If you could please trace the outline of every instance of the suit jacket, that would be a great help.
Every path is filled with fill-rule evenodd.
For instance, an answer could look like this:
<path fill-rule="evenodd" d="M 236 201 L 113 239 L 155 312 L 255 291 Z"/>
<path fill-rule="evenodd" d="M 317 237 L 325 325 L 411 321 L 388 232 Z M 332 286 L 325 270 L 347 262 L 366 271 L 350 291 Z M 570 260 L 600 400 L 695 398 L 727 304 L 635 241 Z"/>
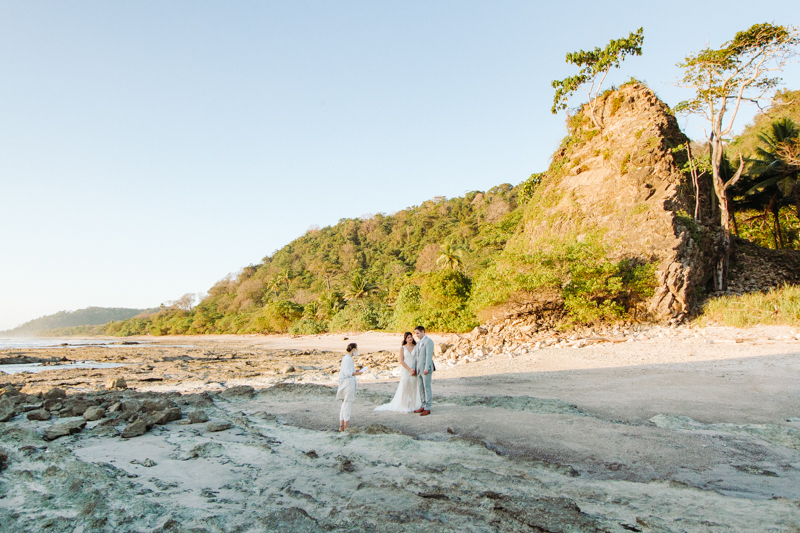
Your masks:
<path fill-rule="evenodd" d="M 435 367 L 433 363 L 434 343 L 429 337 L 426 336 L 415 346 L 416 354 L 415 368 L 420 376 L 427 369 L 429 373 L 434 371 Z"/>

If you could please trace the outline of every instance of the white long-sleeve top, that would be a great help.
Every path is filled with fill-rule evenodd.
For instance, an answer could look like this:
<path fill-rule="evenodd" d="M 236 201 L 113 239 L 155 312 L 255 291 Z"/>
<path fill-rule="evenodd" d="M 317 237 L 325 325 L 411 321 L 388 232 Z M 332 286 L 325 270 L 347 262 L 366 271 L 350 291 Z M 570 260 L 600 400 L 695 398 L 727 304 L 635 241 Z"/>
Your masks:
<path fill-rule="evenodd" d="M 345 379 L 354 378 L 355 368 L 354 362 L 351 355 L 348 352 L 343 358 L 341 363 L 338 381 L 340 385 Z"/>

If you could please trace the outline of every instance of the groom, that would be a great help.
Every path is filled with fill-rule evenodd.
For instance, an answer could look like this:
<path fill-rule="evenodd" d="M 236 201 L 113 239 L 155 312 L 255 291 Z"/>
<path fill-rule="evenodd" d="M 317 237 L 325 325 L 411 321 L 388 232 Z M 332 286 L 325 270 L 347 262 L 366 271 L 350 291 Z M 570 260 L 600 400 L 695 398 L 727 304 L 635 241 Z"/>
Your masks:
<path fill-rule="evenodd" d="M 432 396 L 431 391 L 431 374 L 435 369 L 433 362 L 434 342 L 426 335 L 424 326 L 417 326 L 415 329 L 415 335 L 419 341 L 416 347 L 415 370 L 414 375 L 419 376 L 419 383 L 421 402 L 422 400 L 421 408 L 414 411 L 422 416 L 426 416 L 430 414 Z"/>

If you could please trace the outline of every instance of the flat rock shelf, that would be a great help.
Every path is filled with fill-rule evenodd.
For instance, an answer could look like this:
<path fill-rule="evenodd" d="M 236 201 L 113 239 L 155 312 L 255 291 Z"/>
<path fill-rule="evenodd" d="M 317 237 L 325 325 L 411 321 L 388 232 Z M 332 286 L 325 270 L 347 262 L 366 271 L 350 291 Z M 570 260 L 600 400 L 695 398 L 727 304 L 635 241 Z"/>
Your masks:
<path fill-rule="evenodd" d="M 373 411 L 376 406 L 389 401 L 396 387 L 396 334 L 353 335 L 364 352 L 355 362 L 372 370 L 359 384 L 350 431 L 338 432 L 335 385 L 344 336 L 190 338 L 175 347 L 175 339 L 111 350 L 91 346 L 70 350 L 68 357 L 122 365 L 111 368 L 76 368 L 0 376 L 0 530 L 5 531 L 376 531 L 610 531 L 795 531 L 800 529 L 800 343 L 793 328 L 704 329 L 661 328 L 628 341 L 587 344 L 578 349 L 547 346 L 528 352 L 490 354 L 478 362 L 436 366 L 432 415 L 426 417 Z M 62 356 L 32 348 L 19 355 L 29 358 Z M 454 342 L 451 337 L 433 336 L 437 343 Z"/>

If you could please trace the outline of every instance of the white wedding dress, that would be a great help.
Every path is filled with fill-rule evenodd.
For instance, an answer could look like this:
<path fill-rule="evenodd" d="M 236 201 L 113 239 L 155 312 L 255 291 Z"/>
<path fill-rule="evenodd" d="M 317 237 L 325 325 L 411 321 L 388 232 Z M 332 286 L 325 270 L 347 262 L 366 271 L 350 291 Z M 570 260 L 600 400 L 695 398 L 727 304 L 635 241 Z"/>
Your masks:
<path fill-rule="evenodd" d="M 401 366 L 400 381 L 396 392 L 390 403 L 375 408 L 375 411 L 389 411 L 405 413 L 409 413 L 421 407 L 421 400 L 419 388 L 418 378 L 412 375 L 406 368 Z M 414 368 L 414 353 L 409 353 L 404 345 L 404 362 L 409 368 Z"/>

